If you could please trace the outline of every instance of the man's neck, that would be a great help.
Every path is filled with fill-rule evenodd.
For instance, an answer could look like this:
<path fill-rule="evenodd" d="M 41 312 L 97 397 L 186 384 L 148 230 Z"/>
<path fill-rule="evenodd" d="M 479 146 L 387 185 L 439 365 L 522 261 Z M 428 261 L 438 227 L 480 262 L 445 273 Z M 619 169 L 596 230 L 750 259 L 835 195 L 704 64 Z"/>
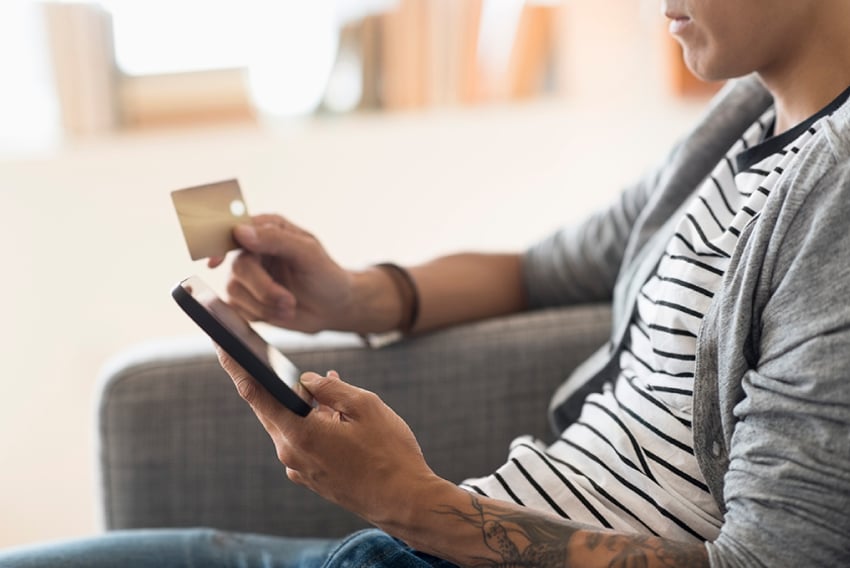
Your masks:
<path fill-rule="evenodd" d="M 780 134 L 810 117 L 826 106 L 850 85 L 850 31 L 847 24 L 850 20 L 850 9 L 846 9 L 839 18 L 834 17 L 811 31 L 809 37 L 795 39 L 804 49 L 794 50 L 795 56 L 782 61 L 772 68 L 759 71 L 758 75 L 774 97 L 776 109 L 776 120 L 775 133 Z"/>

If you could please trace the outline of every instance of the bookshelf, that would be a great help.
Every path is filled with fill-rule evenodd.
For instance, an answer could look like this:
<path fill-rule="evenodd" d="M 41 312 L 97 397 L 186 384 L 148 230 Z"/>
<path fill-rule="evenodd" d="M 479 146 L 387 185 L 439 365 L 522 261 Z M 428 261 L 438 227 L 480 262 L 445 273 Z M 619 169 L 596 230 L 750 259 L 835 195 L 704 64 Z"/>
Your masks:
<path fill-rule="evenodd" d="M 487 46 L 482 44 L 482 27 L 487 6 L 483 0 L 401 0 L 395 10 L 375 17 L 369 29 L 378 34 L 379 53 L 365 54 L 376 58 L 373 62 L 366 61 L 366 67 L 379 69 L 378 82 L 374 87 L 379 106 L 386 109 L 413 108 L 437 105 L 467 104 L 486 101 L 530 97 L 545 91 L 552 86 L 551 78 L 558 49 L 558 26 L 562 5 L 523 4 L 511 21 L 502 22 L 514 34 L 502 36 L 506 45 Z M 486 47 L 509 53 L 503 64 L 495 66 L 481 57 Z"/>
<path fill-rule="evenodd" d="M 393 8 L 355 21 L 341 28 L 340 44 L 355 54 L 360 64 L 360 110 L 399 110 L 505 101 L 584 91 L 589 83 L 597 90 L 616 89 L 641 66 L 662 68 L 665 91 L 679 97 L 708 96 L 719 87 L 697 80 L 685 67 L 678 45 L 661 26 L 661 18 L 641 20 L 637 7 L 622 7 L 617 0 L 579 0 L 543 3 L 520 0 L 399 0 Z M 182 124 L 253 120 L 254 112 L 242 68 L 157 76 L 125 76 L 115 66 L 110 15 L 96 3 L 46 3 L 43 8 L 53 58 L 55 83 L 66 133 L 72 136 L 95 134 L 117 129 Z M 638 45 L 647 36 L 662 37 L 660 50 L 648 54 Z M 494 20 L 494 6 L 501 11 Z"/>

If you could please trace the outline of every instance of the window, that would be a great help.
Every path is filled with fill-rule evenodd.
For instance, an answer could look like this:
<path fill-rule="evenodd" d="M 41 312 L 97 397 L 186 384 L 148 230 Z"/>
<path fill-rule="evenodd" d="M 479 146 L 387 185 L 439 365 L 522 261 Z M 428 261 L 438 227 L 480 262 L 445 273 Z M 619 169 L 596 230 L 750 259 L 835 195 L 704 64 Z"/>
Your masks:
<path fill-rule="evenodd" d="M 111 13 L 114 36 L 115 59 L 118 68 L 124 75 L 137 76 L 182 73 L 245 67 L 249 61 L 250 31 L 247 21 L 245 2 L 210 2 L 203 0 L 185 0 L 165 2 L 158 0 L 143 2 L 135 0 L 102 0 L 102 5 Z"/>

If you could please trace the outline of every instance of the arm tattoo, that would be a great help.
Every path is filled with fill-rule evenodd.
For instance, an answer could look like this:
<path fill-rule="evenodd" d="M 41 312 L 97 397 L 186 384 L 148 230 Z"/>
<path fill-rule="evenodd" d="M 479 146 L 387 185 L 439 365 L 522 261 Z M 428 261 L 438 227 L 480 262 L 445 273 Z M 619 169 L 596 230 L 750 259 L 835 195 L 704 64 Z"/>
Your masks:
<path fill-rule="evenodd" d="M 588 551 L 598 550 L 604 553 L 609 559 L 608 566 L 618 568 L 635 568 L 655 566 L 667 568 L 708 566 L 707 552 L 702 544 L 690 544 L 641 535 L 631 535 L 608 533 L 597 531 L 587 533 L 585 544 Z"/>
<path fill-rule="evenodd" d="M 471 505 L 474 512 L 465 512 L 453 507 L 443 508 L 437 512 L 455 517 L 480 529 L 485 546 L 499 557 L 501 561 L 494 561 L 479 557 L 475 566 L 501 568 L 512 568 L 546 566 L 564 566 L 566 558 L 566 546 L 569 538 L 574 530 L 539 517 L 527 515 L 499 507 L 489 507 L 486 511 L 478 498 L 472 494 Z"/>
<path fill-rule="evenodd" d="M 523 568 L 568 567 L 574 563 L 581 564 L 592 558 L 599 561 L 592 564 L 614 568 L 638 568 L 656 566 L 671 568 L 683 566 L 708 566 L 703 545 L 679 543 L 648 536 L 619 534 L 569 524 L 565 521 L 489 504 L 485 507 L 477 496 L 471 495 L 471 511 L 448 506 L 437 509 L 437 513 L 455 518 L 480 530 L 483 545 L 494 554 L 487 557 L 477 556 L 472 559 L 472 566 L 484 568 Z M 580 531 L 582 538 L 575 538 Z"/>

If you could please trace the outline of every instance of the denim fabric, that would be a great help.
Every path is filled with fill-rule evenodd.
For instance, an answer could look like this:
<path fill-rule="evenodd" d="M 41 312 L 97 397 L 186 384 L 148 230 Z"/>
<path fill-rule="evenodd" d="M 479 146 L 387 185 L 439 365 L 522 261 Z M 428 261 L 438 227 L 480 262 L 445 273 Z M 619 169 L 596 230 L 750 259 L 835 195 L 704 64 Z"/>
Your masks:
<path fill-rule="evenodd" d="M 222 532 L 210 529 L 158 529 L 110 532 L 100 536 L 11 549 L 0 551 L 0 568 L 113 568 L 117 566 L 124 568 L 327 568 L 351 567 L 448 568 L 455 565 L 413 550 L 402 542 L 378 530 L 372 529 L 356 533 L 344 540 L 302 539 Z"/>
<path fill-rule="evenodd" d="M 456 565 L 432 556 L 414 550 L 402 542 L 376 529 L 368 529 L 354 534 L 343 541 L 333 552 L 322 568 L 383 568 L 387 567 L 402 568 L 450 568 Z"/>
<path fill-rule="evenodd" d="M 319 568 L 340 541 L 334 540 L 310 539 L 291 539 L 260 535 L 231 533 L 207 529 L 158 529 L 109 532 L 96 537 L 29 546 L 0 551 L 0 568 L 113 568 L 117 567 L 128 568 Z"/>

